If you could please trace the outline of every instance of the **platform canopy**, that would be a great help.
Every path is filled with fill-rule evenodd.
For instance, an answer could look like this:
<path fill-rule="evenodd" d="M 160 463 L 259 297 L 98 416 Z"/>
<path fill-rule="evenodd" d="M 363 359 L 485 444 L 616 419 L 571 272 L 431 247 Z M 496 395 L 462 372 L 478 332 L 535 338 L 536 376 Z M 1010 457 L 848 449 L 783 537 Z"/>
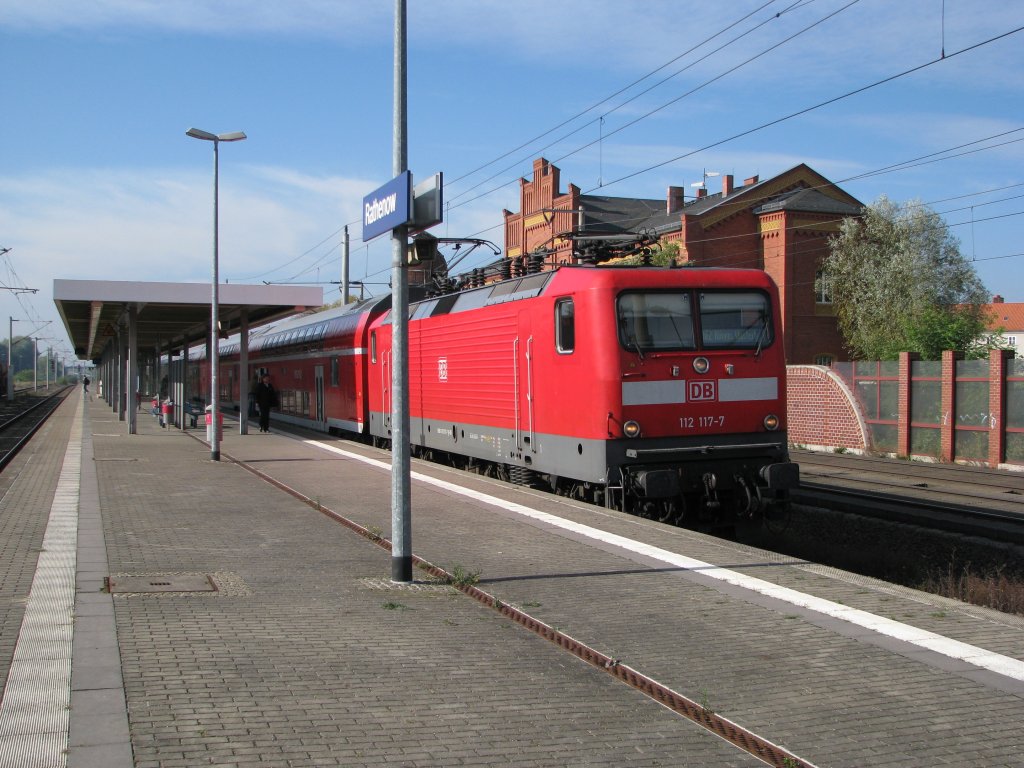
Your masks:
<path fill-rule="evenodd" d="M 138 349 L 163 350 L 199 343 L 207 338 L 211 317 L 211 285 L 207 283 L 181 283 L 54 279 L 54 300 L 78 358 L 96 361 L 116 338 L 120 328 L 126 327 L 130 309 L 134 306 Z M 237 332 L 244 312 L 247 316 L 249 329 L 323 304 L 323 289 L 318 287 L 269 285 L 220 284 L 218 292 L 218 318 L 222 335 Z"/>

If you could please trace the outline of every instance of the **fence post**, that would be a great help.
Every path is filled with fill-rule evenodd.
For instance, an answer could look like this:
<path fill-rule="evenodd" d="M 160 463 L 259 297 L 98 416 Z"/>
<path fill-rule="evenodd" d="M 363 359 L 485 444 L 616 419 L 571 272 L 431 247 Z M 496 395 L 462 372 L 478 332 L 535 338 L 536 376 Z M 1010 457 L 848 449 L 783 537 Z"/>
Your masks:
<path fill-rule="evenodd" d="M 993 467 L 997 467 L 1003 462 L 1005 454 L 1006 435 L 1004 414 L 1006 399 L 1006 380 L 1007 360 L 1013 358 L 1014 354 L 1013 350 L 995 349 L 990 351 L 989 376 L 989 425 L 988 464 Z"/>
<path fill-rule="evenodd" d="M 942 419 L 940 427 L 940 460 L 944 462 L 952 462 L 955 458 L 956 397 L 956 362 L 964 357 L 963 352 L 947 350 L 942 352 L 941 383 L 941 403 Z"/>

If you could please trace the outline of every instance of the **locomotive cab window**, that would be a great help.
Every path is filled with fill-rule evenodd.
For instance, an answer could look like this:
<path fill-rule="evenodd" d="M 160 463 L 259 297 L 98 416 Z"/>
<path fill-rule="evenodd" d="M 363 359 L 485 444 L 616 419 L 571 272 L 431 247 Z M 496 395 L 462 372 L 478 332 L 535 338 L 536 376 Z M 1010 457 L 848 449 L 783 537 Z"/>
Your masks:
<path fill-rule="evenodd" d="M 758 291 L 724 291 L 718 292 L 704 291 L 699 296 L 699 306 L 702 346 L 706 348 L 725 349 L 760 349 L 770 345 L 774 339 L 768 295 Z"/>
<path fill-rule="evenodd" d="M 574 304 L 572 299 L 559 299 L 555 305 L 556 327 L 556 348 L 559 353 L 567 354 L 573 352 L 575 347 L 575 327 Z"/>
<path fill-rule="evenodd" d="M 616 313 L 620 344 L 626 349 L 639 352 L 691 350 L 695 348 L 695 338 L 690 293 L 666 292 L 629 292 L 621 295 L 617 301 Z"/>

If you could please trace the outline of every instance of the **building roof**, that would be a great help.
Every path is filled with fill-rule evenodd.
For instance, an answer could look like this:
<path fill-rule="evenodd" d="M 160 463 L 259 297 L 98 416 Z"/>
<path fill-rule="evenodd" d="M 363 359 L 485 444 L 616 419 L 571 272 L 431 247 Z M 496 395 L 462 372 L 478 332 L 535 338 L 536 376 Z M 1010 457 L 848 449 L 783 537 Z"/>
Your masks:
<path fill-rule="evenodd" d="M 146 350 L 191 344 L 207 337 L 211 317 L 211 285 L 200 283 L 174 283 L 54 279 L 54 300 L 78 358 L 97 360 L 125 326 L 128 310 L 134 308 L 137 318 L 137 342 L 139 349 Z M 242 312 L 246 312 L 250 328 L 323 304 L 323 289 L 316 287 L 222 284 L 218 288 L 218 321 L 223 332 L 238 328 Z"/>
<path fill-rule="evenodd" d="M 1012 332 L 1024 332 L 1024 303 L 1002 303 L 985 304 L 988 319 L 987 330 L 994 331 L 1001 329 Z"/>
<path fill-rule="evenodd" d="M 805 165 L 801 164 L 773 178 L 734 187 L 728 196 L 723 196 L 722 192 L 713 193 L 687 202 L 672 213 L 667 213 L 667 200 L 623 198 L 581 194 L 579 200 L 584 213 L 585 230 L 589 233 L 614 234 L 669 231 L 679 229 L 681 215 L 699 216 L 712 211 L 727 203 L 731 206 L 738 203 L 737 211 L 750 204 L 755 215 L 780 211 L 797 211 L 842 216 L 853 216 L 862 214 L 863 205 Z M 837 191 L 844 199 L 822 192 L 819 186 L 823 182 Z M 786 188 L 777 191 L 781 179 L 787 179 Z M 751 201 L 745 204 L 741 203 L 744 197 Z"/>
<path fill-rule="evenodd" d="M 782 194 L 753 209 L 754 214 L 769 213 L 779 211 L 797 211 L 846 216 L 859 215 L 862 211 L 862 207 L 838 200 L 816 189 L 800 188 Z"/>
<path fill-rule="evenodd" d="M 638 233 L 644 230 L 656 229 L 667 224 L 671 224 L 678 228 L 679 224 L 679 212 L 670 215 L 666 213 L 666 201 L 662 200 L 625 198 L 591 195 L 581 195 L 579 199 L 584 213 L 584 230 L 589 234 L 599 233 L 606 234 Z"/>

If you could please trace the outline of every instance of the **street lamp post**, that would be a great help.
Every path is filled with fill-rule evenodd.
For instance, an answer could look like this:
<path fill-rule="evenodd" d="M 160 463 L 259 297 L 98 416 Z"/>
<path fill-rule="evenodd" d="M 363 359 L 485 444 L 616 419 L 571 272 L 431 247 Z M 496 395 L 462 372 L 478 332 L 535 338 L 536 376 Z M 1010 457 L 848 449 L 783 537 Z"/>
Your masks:
<path fill-rule="evenodd" d="M 219 171 L 218 152 L 219 143 L 244 140 L 246 136 L 244 132 L 239 131 L 219 134 L 215 134 L 195 128 L 190 128 L 185 134 L 191 137 L 212 142 L 214 150 L 213 247 L 211 310 L 210 380 L 210 399 L 211 425 L 210 436 L 211 460 L 220 461 L 219 408 L 218 377 L 219 359 L 219 331 L 218 326 L 219 304 L 218 202 Z"/>

